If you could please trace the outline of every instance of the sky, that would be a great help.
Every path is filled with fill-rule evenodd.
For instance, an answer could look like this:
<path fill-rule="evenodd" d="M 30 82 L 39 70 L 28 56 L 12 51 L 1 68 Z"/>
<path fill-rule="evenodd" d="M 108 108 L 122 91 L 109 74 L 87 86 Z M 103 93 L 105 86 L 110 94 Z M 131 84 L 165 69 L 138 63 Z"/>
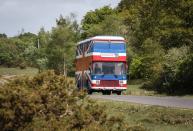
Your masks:
<path fill-rule="evenodd" d="M 11 37 L 19 34 L 24 28 L 24 32 L 28 32 L 37 33 L 41 27 L 43 27 L 47 30 L 49 30 L 53 27 L 55 26 L 56 20 L 60 15 L 67 16 L 71 15 L 69 14 L 71 13 L 75 13 L 77 17 L 76 19 L 80 22 L 83 17 L 88 11 L 108 5 L 112 7 L 116 7 L 120 1 L 121 0 L 0 0 L 0 33 L 4 33 Z"/>

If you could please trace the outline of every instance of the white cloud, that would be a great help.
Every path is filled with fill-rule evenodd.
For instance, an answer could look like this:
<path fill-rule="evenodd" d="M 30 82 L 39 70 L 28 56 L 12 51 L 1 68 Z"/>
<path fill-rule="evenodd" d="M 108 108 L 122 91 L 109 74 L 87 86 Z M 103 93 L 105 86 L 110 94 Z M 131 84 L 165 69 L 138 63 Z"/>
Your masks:
<path fill-rule="evenodd" d="M 64 16 L 68 16 L 71 12 L 76 13 L 78 21 L 79 20 L 80 21 L 87 11 L 93 10 L 100 7 L 107 5 L 114 7 L 117 5 L 120 0 L 0 0 L 0 33 L 5 33 L 9 35 L 10 36 L 17 35 L 18 31 L 24 28 L 26 32 L 30 32 L 37 33 L 42 26 L 43 26 L 48 30 L 55 25 L 55 21 L 59 16 L 61 14 Z"/>

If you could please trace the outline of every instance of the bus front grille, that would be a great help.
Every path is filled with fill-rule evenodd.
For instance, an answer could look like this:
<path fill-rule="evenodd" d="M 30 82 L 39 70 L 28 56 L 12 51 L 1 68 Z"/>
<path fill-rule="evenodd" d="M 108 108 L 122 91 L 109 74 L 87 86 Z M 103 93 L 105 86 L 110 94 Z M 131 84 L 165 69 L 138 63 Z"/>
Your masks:
<path fill-rule="evenodd" d="M 100 82 L 100 86 L 105 87 L 119 87 L 119 81 L 117 80 L 101 80 Z"/>

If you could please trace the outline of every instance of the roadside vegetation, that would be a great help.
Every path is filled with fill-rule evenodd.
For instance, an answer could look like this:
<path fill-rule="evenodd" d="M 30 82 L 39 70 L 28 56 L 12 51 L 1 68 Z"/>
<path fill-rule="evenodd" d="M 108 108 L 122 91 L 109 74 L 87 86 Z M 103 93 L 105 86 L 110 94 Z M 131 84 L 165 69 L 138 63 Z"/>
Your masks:
<path fill-rule="evenodd" d="M 142 79 L 137 79 L 133 80 L 129 80 L 128 83 L 127 89 L 124 94 L 128 95 L 143 96 L 159 96 L 164 95 L 156 92 L 157 91 L 152 90 L 148 90 L 143 88 L 143 86 L 146 81 Z"/>
<path fill-rule="evenodd" d="M 124 94 L 127 95 L 143 96 L 156 96 L 154 95 L 159 96 L 157 95 L 161 96 L 161 94 L 159 94 L 152 90 L 148 91 L 150 90 L 142 89 L 143 84 L 142 86 L 142 84 L 137 84 L 133 85 L 129 84 L 127 88 L 127 89 Z"/>
<path fill-rule="evenodd" d="M 134 125 L 130 125 L 124 121 L 122 117 L 111 115 L 110 117 L 105 111 L 103 106 L 87 98 L 86 92 L 82 91 L 78 91 L 75 87 L 73 81 L 61 75 L 57 75 L 52 71 L 48 71 L 37 75 L 32 78 L 30 77 L 23 77 L 17 78 L 9 83 L 3 85 L 0 89 L 0 126 L 1 130 L 40 130 L 97 130 L 95 131 L 104 130 L 130 130 L 139 129 Z"/>
<path fill-rule="evenodd" d="M 51 130 L 136 130 L 141 131 L 152 130 L 169 130 L 184 131 L 193 130 L 193 111 L 186 109 L 178 109 L 155 106 L 150 106 L 120 102 L 115 102 L 107 100 L 99 100 L 95 101 L 89 99 L 84 91 L 78 91 L 74 85 L 74 81 L 61 75 L 57 75 L 52 71 L 47 71 L 32 77 L 21 76 L 16 78 L 9 83 L 4 84 L 0 89 L 0 128 L 3 130 Z"/>
<path fill-rule="evenodd" d="M 18 75 L 16 76 L 21 75 L 33 76 L 37 74 L 38 74 L 38 69 L 36 68 L 26 67 L 25 69 L 15 68 L 0 67 L 0 76 L 7 75 L 5 76 L 14 75 Z"/>
<path fill-rule="evenodd" d="M 121 117 L 125 120 L 126 124 L 135 125 L 137 130 L 162 131 L 192 131 L 193 129 L 193 111 L 188 109 L 177 109 L 164 107 L 135 104 L 124 102 L 118 102 L 107 100 L 97 100 L 97 103 L 102 106 L 106 106 L 103 108 L 107 109 L 105 111 L 109 116 L 113 115 Z"/>
<path fill-rule="evenodd" d="M 27 67 L 24 69 L 22 69 L 18 67 L 11 67 L 9 68 L 5 67 L 1 67 L 0 65 L 0 86 L 1 86 L 6 83 L 7 83 L 11 80 L 12 80 L 16 77 L 21 76 L 25 76 L 32 77 L 38 74 L 38 70 L 37 68 Z"/>

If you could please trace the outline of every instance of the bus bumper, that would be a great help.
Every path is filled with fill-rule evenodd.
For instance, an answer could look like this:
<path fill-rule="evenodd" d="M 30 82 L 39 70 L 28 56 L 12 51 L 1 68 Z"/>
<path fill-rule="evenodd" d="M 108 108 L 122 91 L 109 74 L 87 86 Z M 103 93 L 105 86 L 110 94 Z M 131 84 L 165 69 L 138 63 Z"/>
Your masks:
<path fill-rule="evenodd" d="M 116 91 L 121 90 L 119 91 L 125 90 L 128 88 L 126 87 L 91 87 L 91 89 L 96 90 L 114 90 Z"/>

